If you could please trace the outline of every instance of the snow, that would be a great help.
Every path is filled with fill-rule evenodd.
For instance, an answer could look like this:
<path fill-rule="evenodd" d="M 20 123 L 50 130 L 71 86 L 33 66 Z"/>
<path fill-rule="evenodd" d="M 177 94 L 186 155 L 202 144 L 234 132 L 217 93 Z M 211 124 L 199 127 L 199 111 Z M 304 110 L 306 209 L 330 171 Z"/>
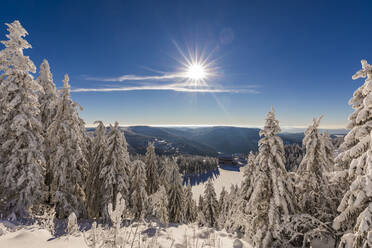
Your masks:
<path fill-rule="evenodd" d="M 230 248 L 237 247 L 252 248 L 243 240 L 239 239 L 235 236 L 222 230 L 223 231 L 217 231 L 212 228 L 200 227 L 194 224 L 186 225 L 171 225 L 167 228 L 159 228 L 151 224 L 140 224 L 138 229 L 141 234 L 141 245 L 145 244 L 148 239 L 156 239 L 155 245 L 148 247 L 165 247 L 182 247 L 199 248 L 203 247 Z M 0 247 L 25 248 L 86 248 L 86 246 L 82 232 L 79 232 L 72 236 L 71 235 L 67 236 L 53 237 L 50 232 L 37 226 L 21 226 L 15 231 L 6 233 L 5 235 L 0 236 Z M 134 244 L 133 248 L 138 248 L 137 240 Z M 133 225 L 134 229 L 140 223 L 134 223 Z"/>
<path fill-rule="evenodd" d="M 244 167 L 226 166 L 222 166 L 224 167 L 219 166 L 218 170 L 219 172 L 214 175 L 211 179 L 214 185 L 215 191 L 218 198 L 224 186 L 226 190 L 229 190 L 231 185 L 236 185 L 240 186 L 240 185 L 243 180 L 243 175 Z M 199 196 L 203 194 L 204 192 L 206 182 L 207 184 L 207 179 L 206 181 L 192 186 L 193 198 L 196 202 L 198 202 Z"/>

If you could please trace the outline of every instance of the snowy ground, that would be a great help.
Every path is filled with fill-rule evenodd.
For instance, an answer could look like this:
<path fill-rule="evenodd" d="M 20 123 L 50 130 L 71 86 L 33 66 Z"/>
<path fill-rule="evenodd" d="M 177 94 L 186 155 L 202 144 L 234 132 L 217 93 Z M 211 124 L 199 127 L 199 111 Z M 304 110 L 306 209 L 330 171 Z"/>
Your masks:
<path fill-rule="evenodd" d="M 218 173 L 214 176 L 212 178 L 217 196 L 218 198 L 223 187 L 229 192 L 230 190 L 230 186 L 232 185 L 236 185 L 240 186 L 241 183 L 243 179 L 243 173 L 244 167 L 227 166 L 223 167 L 219 167 L 219 175 Z M 205 185 L 207 181 L 205 181 L 198 184 L 192 186 L 193 196 L 194 200 L 198 201 L 200 194 L 203 194 L 204 190 L 204 185 Z"/>
<path fill-rule="evenodd" d="M 199 248 L 203 247 L 230 248 L 237 248 L 241 247 L 250 248 L 248 244 L 242 240 L 238 239 L 233 235 L 225 232 L 203 227 L 201 228 L 195 225 L 172 225 L 166 229 L 162 229 L 142 223 L 136 231 L 136 223 L 130 228 L 122 228 L 121 231 L 125 234 L 132 233 L 132 236 L 137 238 L 128 238 L 128 243 L 126 247 L 131 247 L 136 248 L 140 247 L 163 248 Z M 77 248 L 88 247 L 85 242 L 82 232 L 79 232 L 75 235 L 66 235 L 55 238 L 48 231 L 37 226 L 14 226 L 10 228 L 4 228 L 0 221 L 0 226 L 3 233 L 0 237 L 0 247 L 8 248 Z M 89 237 L 90 230 L 84 235 Z"/>

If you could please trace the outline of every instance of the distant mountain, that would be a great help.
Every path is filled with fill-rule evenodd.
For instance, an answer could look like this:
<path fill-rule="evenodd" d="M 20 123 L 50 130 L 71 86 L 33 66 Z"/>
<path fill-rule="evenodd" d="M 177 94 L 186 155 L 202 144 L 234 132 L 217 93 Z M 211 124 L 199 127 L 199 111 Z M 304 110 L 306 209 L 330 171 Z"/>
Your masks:
<path fill-rule="evenodd" d="M 177 154 L 206 155 L 211 156 L 217 156 L 218 152 L 229 154 L 236 153 L 243 153 L 247 154 L 250 151 L 257 151 L 258 147 L 259 133 L 259 128 L 246 128 L 225 126 L 205 127 L 162 127 L 140 126 L 132 126 L 128 127 L 120 127 L 124 133 L 129 144 L 128 148 L 131 153 L 136 153 L 145 154 L 148 141 L 155 142 L 156 152 L 160 154 L 170 155 Z M 283 139 L 284 144 L 292 144 L 296 143 L 301 145 L 304 134 L 303 132 L 293 133 L 285 132 L 278 135 Z M 345 131 L 341 130 L 328 130 L 332 134 L 343 134 Z M 94 131 L 91 127 L 88 131 Z"/>

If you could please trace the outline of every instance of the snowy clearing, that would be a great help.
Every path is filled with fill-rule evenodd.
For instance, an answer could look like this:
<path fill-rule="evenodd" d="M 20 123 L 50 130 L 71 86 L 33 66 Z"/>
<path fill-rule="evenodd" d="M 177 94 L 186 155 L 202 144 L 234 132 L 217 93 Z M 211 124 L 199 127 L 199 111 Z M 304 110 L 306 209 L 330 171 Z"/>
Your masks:
<path fill-rule="evenodd" d="M 232 185 L 236 185 L 240 186 L 241 183 L 243 179 L 243 171 L 245 167 L 230 167 L 226 166 L 224 167 L 219 167 L 218 169 L 219 171 L 219 175 L 216 175 L 212 177 L 212 179 L 214 186 L 216 194 L 219 197 L 223 187 L 228 191 L 230 190 L 230 186 Z M 198 202 L 199 196 L 203 194 L 204 192 L 205 185 L 207 182 L 207 180 L 203 182 L 192 186 L 193 198 L 194 200 Z"/>
<path fill-rule="evenodd" d="M 209 247 L 224 248 L 235 247 L 248 248 L 252 247 L 232 234 L 222 231 L 217 231 L 213 228 L 199 227 L 193 224 L 189 225 L 171 225 L 167 228 L 160 228 L 146 224 L 142 224 L 137 227 L 137 223 L 133 223 L 131 227 L 126 227 L 119 229 L 125 235 L 129 233 L 133 234 L 128 239 L 127 247 L 137 247 L 153 247 L 164 248 L 175 247 L 179 248 L 184 247 L 194 248 Z M 17 226 L 12 229 L 5 228 L 4 233 L 0 238 L 0 247 L 25 248 L 77 248 L 88 247 L 84 239 L 83 233 L 79 232 L 73 235 L 60 236 L 56 238 L 52 236 L 48 230 L 43 229 L 39 226 Z M 85 233 L 85 237 L 89 236 L 91 231 L 90 230 Z M 134 235 L 136 233 L 141 235 Z"/>

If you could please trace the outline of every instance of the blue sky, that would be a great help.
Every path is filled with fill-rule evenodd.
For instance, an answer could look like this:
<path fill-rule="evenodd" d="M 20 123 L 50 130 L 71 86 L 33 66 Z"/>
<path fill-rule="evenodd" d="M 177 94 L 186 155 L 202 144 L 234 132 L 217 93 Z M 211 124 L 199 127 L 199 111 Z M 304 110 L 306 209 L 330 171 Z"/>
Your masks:
<path fill-rule="evenodd" d="M 282 126 L 308 126 L 314 116 L 324 115 L 321 126 L 329 128 L 344 127 L 352 110 L 347 101 L 361 84 L 362 80 L 352 81 L 351 76 L 361 68 L 360 59 L 372 60 L 372 43 L 371 21 L 372 1 L 231 1 L 176 1 L 111 1 L 15 1 L 1 0 L 0 23 L 6 23 L 18 19 L 30 34 L 26 38 L 34 48 L 25 51 L 38 67 L 44 58 L 49 61 L 56 84 L 60 88 L 64 73 L 69 73 L 72 90 L 87 89 L 127 89 L 123 91 L 72 92 L 72 98 L 85 108 L 80 114 L 89 125 L 98 119 L 110 124 L 116 121 L 124 125 L 142 124 L 151 125 L 219 125 L 262 126 L 266 113 L 273 105 Z M 188 57 L 188 50 L 208 58 L 210 77 L 206 77 L 205 84 L 196 86 L 196 93 L 182 87 L 185 79 L 163 77 L 177 75 L 185 70 L 183 54 Z M 5 39 L 6 28 L 4 24 L 0 29 L 0 39 Z M 122 75 L 131 80 L 117 81 Z"/>

